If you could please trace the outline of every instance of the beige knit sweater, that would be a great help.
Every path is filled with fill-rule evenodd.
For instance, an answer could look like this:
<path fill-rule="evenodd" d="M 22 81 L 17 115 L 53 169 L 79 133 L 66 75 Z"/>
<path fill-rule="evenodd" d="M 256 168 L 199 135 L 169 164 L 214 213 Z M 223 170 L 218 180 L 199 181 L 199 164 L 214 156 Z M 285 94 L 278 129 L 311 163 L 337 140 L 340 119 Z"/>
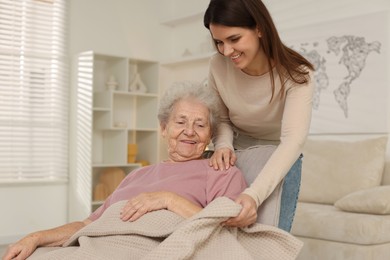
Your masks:
<path fill-rule="evenodd" d="M 284 97 L 281 101 L 279 94 L 281 87 L 280 78 L 275 69 L 273 70 L 275 78 L 275 92 L 274 97 L 270 103 L 272 91 L 269 73 L 259 76 L 251 76 L 236 68 L 230 60 L 217 53 L 210 62 L 209 86 L 216 90 L 221 99 L 222 122 L 219 126 L 217 135 L 214 141 L 215 148 L 227 147 L 233 150 L 233 128 L 241 143 L 241 147 L 234 147 L 238 149 L 244 149 L 252 145 L 269 144 L 279 145 L 276 150 L 266 164 L 258 177 L 245 192 L 256 200 L 257 205 L 261 204 L 271 193 L 287 173 L 300 154 L 308 133 L 311 119 L 313 88 L 313 81 L 305 85 L 298 85 L 288 80 L 285 86 Z"/>

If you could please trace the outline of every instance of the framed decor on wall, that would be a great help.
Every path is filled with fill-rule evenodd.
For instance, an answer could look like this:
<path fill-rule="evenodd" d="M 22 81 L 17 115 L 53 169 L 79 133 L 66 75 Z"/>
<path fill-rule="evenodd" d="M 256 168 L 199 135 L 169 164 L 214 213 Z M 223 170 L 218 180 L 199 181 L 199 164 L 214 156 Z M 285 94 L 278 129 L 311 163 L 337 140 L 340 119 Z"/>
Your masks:
<path fill-rule="evenodd" d="M 388 114 L 387 101 L 389 97 L 388 89 L 389 81 L 389 57 L 387 52 L 389 28 L 388 15 L 381 12 L 338 20 L 282 31 L 280 36 L 285 40 L 285 44 L 302 54 L 314 64 L 316 70 L 314 74 L 315 78 L 315 90 L 313 102 L 313 113 L 310 134 L 355 133 L 382 133 L 387 132 L 387 122 Z"/>

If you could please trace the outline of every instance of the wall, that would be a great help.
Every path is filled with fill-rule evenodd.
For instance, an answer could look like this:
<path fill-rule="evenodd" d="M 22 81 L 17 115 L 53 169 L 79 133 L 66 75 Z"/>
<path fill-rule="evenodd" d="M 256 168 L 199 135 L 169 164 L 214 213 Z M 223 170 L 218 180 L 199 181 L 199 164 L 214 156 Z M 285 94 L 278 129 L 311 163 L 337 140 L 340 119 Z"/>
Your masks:
<path fill-rule="evenodd" d="M 45 229 L 61 225 L 67 221 L 67 187 L 66 183 L 36 183 L 14 184 L 3 184 L 0 184 L 0 203 L 2 209 L 0 216 L 0 245 L 10 243 L 29 233 L 38 229 Z"/>
<path fill-rule="evenodd" d="M 166 47 L 161 39 L 163 37 L 164 31 L 160 29 L 158 24 L 160 19 L 158 13 L 170 7 L 170 1 L 147 0 L 142 2 L 134 0 L 115 0 L 111 1 L 101 0 L 70 0 L 70 54 L 72 55 L 85 50 L 92 50 L 113 55 L 128 56 L 136 58 L 151 59 L 155 59 L 159 57 L 160 51 Z M 163 5 L 164 1 L 167 4 Z"/>
<path fill-rule="evenodd" d="M 182 57 L 185 51 L 189 51 L 193 55 L 199 54 L 202 50 L 202 43 L 206 41 L 210 42 L 209 32 L 203 25 L 202 19 L 204 10 L 206 10 L 209 0 L 172 0 L 170 9 L 167 9 L 165 13 L 160 13 L 160 23 L 165 31 L 165 35 L 169 35 L 171 37 L 169 38 L 164 37 L 169 47 L 168 52 L 161 48 L 161 53 L 160 57 L 162 61 L 170 60 L 174 57 Z"/>
<path fill-rule="evenodd" d="M 298 27 L 327 22 L 331 22 L 331 21 L 379 12 L 387 12 L 388 21 L 386 26 L 390 29 L 390 1 L 386 0 L 375 0 L 371 1 L 355 0 L 298 0 L 280 0 L 276 1 L 268 0 L 264 0 L 264 2 L 273 16 L 276 25 L 282 36 L 285 31 Z M 390 130 L 390 105 L 388 105 L 390 100 L 390 94 L 389 87 L 387 87 L 387 111 L 383 111 L 387 116 L 387 134 Z M 387 35 L 387 46 L 382 46 L 383 53 L 387 53 L 388 70 L 390 63 L 390 32 Z M 387 146 L 387 158 L 390 158 L 390 139 Z M 363 19 L 360 23 L 355 25 L 358 27 L 364 25 L 365 21 Z M 390 83 L 390 73 L 387 73 L 387 82 Z M 374 100 L 366 100 L 374 105 L 376 101 Z M 361 121 L 365 121 L 363 117 Z M 377 28 L 371 28 L 374 30 Z"/>

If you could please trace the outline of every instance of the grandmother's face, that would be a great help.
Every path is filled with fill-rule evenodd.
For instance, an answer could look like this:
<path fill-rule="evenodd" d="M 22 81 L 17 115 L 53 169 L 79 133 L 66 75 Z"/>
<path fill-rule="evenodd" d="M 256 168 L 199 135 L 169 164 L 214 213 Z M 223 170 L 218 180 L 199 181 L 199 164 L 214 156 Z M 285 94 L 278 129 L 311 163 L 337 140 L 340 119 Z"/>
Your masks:
<path fill-rule="evenodd" d="M 205 105 L 196 100 L 195 100 L 189 98 L 178 101 L 174 106 L 166 127 L 161 125 L 163 137 L 167 140 L 168 146 L 168 156 L 173 161 L 186 161 L 200 158 L 207 145 L 209 144 L 211 136 L 211 128 L 209 120 L 209 110 Z"/>

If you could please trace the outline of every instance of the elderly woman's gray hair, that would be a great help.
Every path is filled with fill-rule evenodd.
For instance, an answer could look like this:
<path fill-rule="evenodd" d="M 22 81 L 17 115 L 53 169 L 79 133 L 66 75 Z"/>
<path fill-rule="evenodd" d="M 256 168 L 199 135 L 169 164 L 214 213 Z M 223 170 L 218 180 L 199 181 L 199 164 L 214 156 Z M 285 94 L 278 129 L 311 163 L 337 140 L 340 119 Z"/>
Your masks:
<path fill-rule="evenodd" d="M 214 90 L 202 83 L 187 81 L 182 82 L 178 82 L 174 83 L 171 87 L 166 90 L 165 93 L 161 99 L 158 114 L 158 118 L 161 126 L 167 124 L 172 111 L 173 107 L 177 102 L 181 100 L 189 97 L 197 100 L 205 105 L 209 110 L 209 120 L 213 136 L 216 132 L 216 128 L 219 122 L 219 99 L 216 94 Z"/>

